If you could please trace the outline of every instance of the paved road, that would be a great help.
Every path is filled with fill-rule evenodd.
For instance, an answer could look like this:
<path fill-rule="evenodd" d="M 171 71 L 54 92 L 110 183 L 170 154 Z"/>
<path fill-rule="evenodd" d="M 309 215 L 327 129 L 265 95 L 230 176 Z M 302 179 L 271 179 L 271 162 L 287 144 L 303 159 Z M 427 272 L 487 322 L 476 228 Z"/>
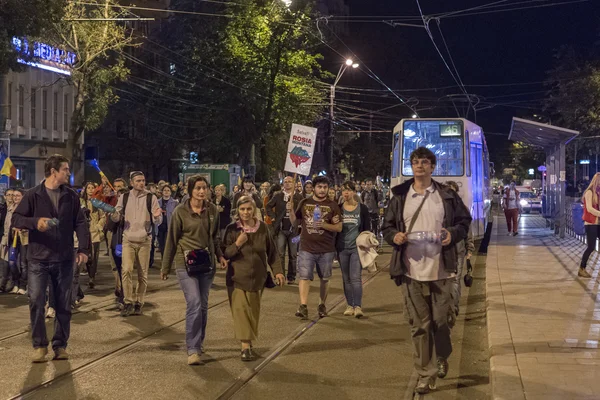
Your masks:
<path fill-rule="evenodd" d="M 401 297 L 398 288 L 390 281 L 386 270 L 375 274 L 364 273 L 364 310 L 367 317 L 361 320 L 341 316 L 344 307 L 339 268 L 334 271 L 328 305 L 330 316 L 320 320 L 300 321 L 293 315 L 297 305 L 297 285 L 264 291 L 261 314 L 260 339 L 254 346 L 261 357 L 254 363 L 242 363 L 239 359 L 239 344 L 235 342 L 222 271 L 218 274 L 211 294 L 205 359 L 206 366 L 187 367 L 184 340 L 185 301 L 174 277 L 166 282 L 158 280 L 158 269 L 151 270 L 148 301 L 145 315 L 122 319 L 112 305 L 107 259 L 102 257 L 98 289 L 87 294 L 83 305 L 73 317 L 70 347 L 71 361 L 32 365 L 29 361 L 31 348 L 27 324 L 27 300 L 22 296 L 0 295 L 0 398 L 91 399 L 129 398 L 134 399 L 261 399 L 317 399 L 412 398 L 414 383 L 409 332 L 402 315 Z M 454 332 L 455 349 L 448 378 L 438 384 L 439 391 L 427 398 L 446 398 L 484 399 L 488 394 L 487 372 L 488 366 L 484 311 L 485 296 L 482 292 L 485 270 L 478 268 L 476 283 L 463 297 L 462 313 Z M 309 302 L 310 315 L 316 314 L 318 291 L 314 285 Z M 389 257 L 389 248 L 380 258 L 380 265 L 385 266 Z"/>

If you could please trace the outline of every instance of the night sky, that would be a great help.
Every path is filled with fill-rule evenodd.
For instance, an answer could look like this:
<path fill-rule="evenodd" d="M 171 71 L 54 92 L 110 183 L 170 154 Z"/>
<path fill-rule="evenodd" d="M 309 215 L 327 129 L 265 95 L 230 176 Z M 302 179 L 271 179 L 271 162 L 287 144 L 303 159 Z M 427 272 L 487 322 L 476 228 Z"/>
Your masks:
<path fill-rule="evenodd" d="M 440 26 L 459 73 L 468 92 L 482 96 L 483 104 L 493 107 L 477 112 L 477 123 L 490 133 L 487 137 L 490 145 L 506 143 L 506 138 L 496 134 L 508 135 L 512 116 L 526 117 L 540 111 L 545 88 L 543 84 L 511 85 L 546 80 L 556 49 L 563 45 L 571 45 L 581 48 L 591 47 L 598 41 L 600 30 L 600 0 L 577 2 L 573 0 L 508 0 L 499 5 L 511 8 L 559 3 L 568 1 L 573 3 L 558 6 L 440 19 Z M 352 22 L 346 23 L 330 21 L 328 25 L 334 29 L 348 28 L 332 46 L 340 53 L 351 55 L 344 43 L 376 74 L 391 88 L 407 90 L 398 92 L 405 98 L 413 97 L 419 100 L 417 107 L 421 117 L 457 117 L 456 111 L 444 95 L 461 93 L 458 87 L 433 91 L 411 90 L 456 85 L 424 29 L 408 27 L 392 27 L 383 23 Z M 351 21 L 365 20 L 359 16 L 387 16 L 383 18 L 368 18 L 373 21 L 391 20 L 395 16 L 420 16 L 416 0 L 349 0 Z M 420 0 L 423 13 L 428 15 L 464 9 L 499 2 L 491 0 Z M 361 101 L 361 107 L 377 110 L 400 101 L 386 92 L 360 92 L 363 96 L 347 93 L 346 97 L 341 89 L 340 105 Z M 368 76 L 366 69 L 361 66 L 361 71 L 346 72 L 339 86 L 379 89 L 384 88 Z M 409 117 L 412 112 L 404 107 L 396 107 L 375 118 L 376 126 L 389 129 L 395 125 L 394 120 Z M 430 23 L 432 34 L 446 59 L 450 64 L 436 21 Z M 342 56 L 331 53 L 326 55 L 326 60 L 334 61 Z M 482 12 L 501 9 L 491 8 L 471 12 Z M 403 22 L 419 24 L 418 19 Z M 335 65 L 329 65 L 329 70 L 336 71 Z M 472 86 L 468 85 L 506 85 L 502 86 Z M 472 112 L 468 119 L 475 120 Z"/>

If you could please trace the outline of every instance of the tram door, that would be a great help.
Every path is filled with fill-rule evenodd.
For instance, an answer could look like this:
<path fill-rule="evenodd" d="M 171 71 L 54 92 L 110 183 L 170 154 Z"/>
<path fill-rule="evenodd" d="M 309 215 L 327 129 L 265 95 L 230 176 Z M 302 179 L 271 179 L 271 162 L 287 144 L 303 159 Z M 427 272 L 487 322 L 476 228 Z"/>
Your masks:
<path fill-rule="evenodd" d="M 472 194 L 473 198 L 471 211 L 473 222 L 471 226 L 472 232 L 475 237 L 482 237 L 484 234 L 484 223 L 485 219 L 484 210 L 484 174 L 483 167 L 484 169 L 483 149 L 482 144 L 476 143 L 470 143 L 470 155 L 472 187 Z"/>

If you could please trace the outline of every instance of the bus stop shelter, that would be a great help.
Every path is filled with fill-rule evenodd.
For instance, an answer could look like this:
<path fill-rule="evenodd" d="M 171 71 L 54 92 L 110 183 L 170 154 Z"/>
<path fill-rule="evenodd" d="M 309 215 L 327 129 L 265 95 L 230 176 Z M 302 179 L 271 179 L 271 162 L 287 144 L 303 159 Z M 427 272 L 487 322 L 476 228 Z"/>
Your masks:
<path fill-rule="evenodd" d="M 543 188 L 544 214 L 550 221 L 553 227 L 562 239 L 565 235 L 566 175 L 566 157 L 565 152 L 566 144 L 579 135 L 577 131 L 519 118 L 513 117 L 509 140 L 541 148 L 545 151 L 546 159 L 545 165 L 546 169 L 546 177 Z"/>

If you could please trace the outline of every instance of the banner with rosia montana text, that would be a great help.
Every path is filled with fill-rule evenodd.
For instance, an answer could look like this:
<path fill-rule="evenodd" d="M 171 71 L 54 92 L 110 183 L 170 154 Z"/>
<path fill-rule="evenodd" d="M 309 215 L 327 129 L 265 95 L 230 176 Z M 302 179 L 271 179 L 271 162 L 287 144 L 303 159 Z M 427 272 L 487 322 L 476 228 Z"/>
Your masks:
<path fill-rule="evenodd" d="M 292 173 L 296 173 L 307 177 L 310 173 L 317 133 L 317 128 L 308 127 L 296 124 L 292 124 L 291 132 L 288 147 L 285 167 L 285 171 Z"/>

